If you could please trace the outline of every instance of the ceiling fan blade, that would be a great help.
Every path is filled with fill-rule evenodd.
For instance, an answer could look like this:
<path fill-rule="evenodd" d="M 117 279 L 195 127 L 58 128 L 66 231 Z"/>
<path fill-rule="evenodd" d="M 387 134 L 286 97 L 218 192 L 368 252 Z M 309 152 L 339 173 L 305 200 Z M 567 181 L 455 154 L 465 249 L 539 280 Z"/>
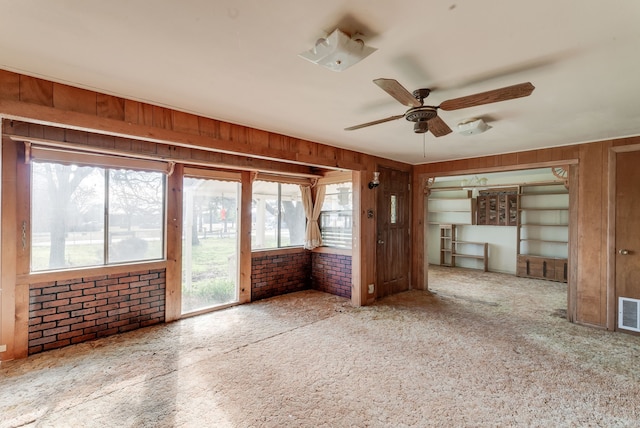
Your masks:
<path fill-rule="evenodd" d="M 529 96 L 535 88 L 530 82 L 527 82 L 494 90 L 463 97 L 453 99 L 445 101 L 438 107 L 441 109 L 447 111 L 465 108 L 509 100 L 517 98 Z"/>
<path fill-rule="evenodd" d="M 344 130 L 348 131 L 355 130 L 366 127 L 386 122 L 399 119 L 404 117 L 405 116 L 403 113 L 402 115 L 398 115 L 366 123 L 346 128 Z"/>
<path fill-rule="evenodd" d="M 390 95 L 402 104 L 409 107 L 418 107 L 422 105 L 419 100 L 412 95 L 412 93 L 402 86 L 399 82 L 394 79 L 379 78 L 374 80 L 373 82 Z"/>
<path fill-rule="evenodd" d="M 435 137 L 440 137 L 448 134 L 452 132 L 451 128 L 437 115 L 428 121 L 428 130 L 432 132 Z"/>

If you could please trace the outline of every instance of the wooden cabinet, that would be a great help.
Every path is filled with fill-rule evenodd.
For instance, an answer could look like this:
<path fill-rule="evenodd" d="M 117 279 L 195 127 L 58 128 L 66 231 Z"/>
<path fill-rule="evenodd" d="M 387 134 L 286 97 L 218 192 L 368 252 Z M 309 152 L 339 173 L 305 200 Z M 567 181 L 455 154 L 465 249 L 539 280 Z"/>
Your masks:
<path fill-rule="evenodd" d="M 569 224 L 569 199 L 568 192 L 563 183 L 550 183 L 521 186 L 521 190 L 518 195 L 517 236 L 517 276 L 537 278 L 565 282 L 567 281 L 567 271 Z"/>
<path fill-rule="evenodd" d="M 517 226 L 517 190 L 512 189 L 509 190 L 482 191 L 477 198 L 477 225 Z"/>
<path fill-rule="evenodd" d="M 568 266 L 568 262 L 566 258 L 554 258 L 525 255 L 519 255 L 517 261 L 517 276 L 535 278 L 563 282 L 567 282 Z"/>

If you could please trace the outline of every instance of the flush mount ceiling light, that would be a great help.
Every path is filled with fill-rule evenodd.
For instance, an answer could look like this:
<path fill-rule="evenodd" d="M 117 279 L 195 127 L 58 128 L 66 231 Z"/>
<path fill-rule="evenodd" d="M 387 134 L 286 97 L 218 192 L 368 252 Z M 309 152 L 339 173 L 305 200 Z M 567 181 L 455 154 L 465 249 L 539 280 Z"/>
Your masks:
<path fill-rule="evenodd" d="M 482 118 L 478 119 L 475 118 L 471 119 L 467 119 L 457 124 L 457 133 L 468 136 L 482 133 L 486 131 L 492 127 L 485 123 Z"/>
<path fill-rule="evenodd" d="M 337 28 L 325 38 L 319 39 L 311 50 L 300 53 L 299 56 L 315 64 L 320 65 L 333 71 L 342 71 L 357 63 L 378 49 L 364 45 L 364 41 L 360 39 L 357 33 L 352 37 Z"/>

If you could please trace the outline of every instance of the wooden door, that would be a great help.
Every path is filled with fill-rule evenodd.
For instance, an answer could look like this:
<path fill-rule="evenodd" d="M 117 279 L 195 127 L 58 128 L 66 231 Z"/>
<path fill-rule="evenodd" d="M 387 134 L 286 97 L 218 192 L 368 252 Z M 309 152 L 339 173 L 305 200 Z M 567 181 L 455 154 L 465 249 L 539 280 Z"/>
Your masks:
<path fill-rule="evenodd" d="M 616 305 L 619 297 L 625 297 L 640 299 L 640 170 L 640 150 L 631 152 L 621 152 L 616 155 L 616 184 L 615 201 L 616 205 L 615 234 L 615 275 Z"/>
<path fill-rule="evenodd" d="M 410 284 L 410 206 L 409 173 L 387 168 L 380 168 L 380 184 L 377 190 L 377 221 L 376 225 L 377 241 L 376 263 L 377 271 L 377 288 L 376 297 L 380 298 L 403 291 L 409 290 Z"/>

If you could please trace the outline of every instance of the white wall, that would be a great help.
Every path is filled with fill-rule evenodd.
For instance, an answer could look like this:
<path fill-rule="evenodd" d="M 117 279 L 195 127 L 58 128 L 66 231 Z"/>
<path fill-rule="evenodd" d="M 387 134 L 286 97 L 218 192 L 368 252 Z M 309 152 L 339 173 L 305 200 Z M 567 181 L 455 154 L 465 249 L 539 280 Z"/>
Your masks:
<path fill-rule="evenodd" d="M 502 272 L 516 275 L 516 248 L 517 232 L 515 226 L 456 225 L 457 239 L 463 241 L 488 242 L 488 267 L 490 272 Z M 430 224 L 428 230 L 430 234 L 427 238 L 428 248 L 428 260 L 430 264 L 440 264 L 440 233 L 438 225 Z M 483 268 L 480 260 L 459 258 L 456 262 L 456 267 Z M 457 251 L 472 254 L 480 254 L 480 247 L 471 246 L 459 247 Z"/>
<path fill-rule="evenodd" d="M 488 265 L 489 271 L 507 273 L 515 275 L 517 259 L 517 228 L 513 226 L 497 226 L 457 224 L 457 239 L 462 241 L 485 242 L 489 244 L 489 254 Z M 479 177 L 486 177 L 488 182 L 487 187 L 506 185 L 514 185 L 557 180 L 548 167 L 539 169 L 498 173 L 478 174 Z M 471 180 L 475 176 L 438 177 L 432 189 L 432 197 L 460 197 L 460 191 L 436 191 L 437 187 L 453 187 L 460 186 L 463 179 Z M 438 224 L 429 224 L 427 240 L 428 260 L 429 264 L 440 264 L 440 233 Z M 482 262 L 474 259 L 465 259 L 461 258 L 456 260 L 456 266 L 476 268 L 482 268 Z M 459 247 L 458 252 L 466 252 L 477 255 L 480 248 L 468 247 Z M 458 223 L 455 219 L 448 223 Z"/>

